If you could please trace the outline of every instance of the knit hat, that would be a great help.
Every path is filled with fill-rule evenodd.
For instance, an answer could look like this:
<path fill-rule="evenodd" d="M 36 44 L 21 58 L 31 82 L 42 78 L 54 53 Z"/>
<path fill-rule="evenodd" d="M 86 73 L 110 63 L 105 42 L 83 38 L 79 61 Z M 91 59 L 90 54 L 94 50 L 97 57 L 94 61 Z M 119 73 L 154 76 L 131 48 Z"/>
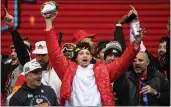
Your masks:
<path fill-rule="evenodd" d="M 90 47 L 89 43 L 85 42 L 82 42 L 77 44 L 75 49 L 74 50 L 74 57 L 73 55 L 72 61 L 76 61 L 75 60 L 77 57 L 79 51 L 85 49 L 86 49 L 91 52 L 91 45 Z"/>
<path fill-rule="evenodd" d="M 37 69 L 42 69 L 41 65 L 35 60 L 32 60 L 30 61 L 25 64 L 23 70 L 25 75 L 26 73 L 27 75 L 27 73 L 35 71 Z"/>
<path fill-rule="evenodd" d="M 80 31 L 76 31 L 73 35 L 72 42 L 77 44 L 78 43 L 83 39 L 86 38 L 90 38 L 95 36 L 95 32 L 94 34 L 88 34 L 86 31 L 82 30 L 78 30 Z"/>
<path fill-rule="evenodd" d="M 105 60 L 107 56 L 112 54 L 116 57 L 120 57 L 122 54 L 122 48 L 119 42 L 115 41 L 113 41 L 109 42 L 107 45 L 106 43 L 106 48 L 104 54 L 104 58 Z"/>
<path fill-rule="evenodd" d="M 109 40 L 102 40 L 98 42 L 97 53 L 98 55 L 100 51 L 105 51 L 106 45 L 106 44 L 110 42 Z"/>

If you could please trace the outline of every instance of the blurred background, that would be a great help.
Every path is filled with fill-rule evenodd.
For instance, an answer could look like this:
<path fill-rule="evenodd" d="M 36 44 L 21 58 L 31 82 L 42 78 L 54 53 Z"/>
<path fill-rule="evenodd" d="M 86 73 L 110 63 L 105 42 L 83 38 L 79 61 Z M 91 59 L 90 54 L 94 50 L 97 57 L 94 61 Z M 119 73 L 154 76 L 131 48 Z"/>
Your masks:
<path fill-rule="evenodd" d="M 54 25 L 58 35 L 60 31 L 64 33 L 62 40 L 62 44 L 67 42 L 71 42 L 71 38 L 73 33 L 78 30 L 83 29 L 90 33 L 97 33 L 96 38 L 95 37 L 96 42 L 99 40 L 113 40 L 114 38 L 115 25 L 123 15 L 127 14 L 130 9 L 130 4 L 134 6 L 138 12 L 141 25 L 142 28 L 146 28 L 147 33 L 144 39 L 144 43 L 147 48 L 152 54 L 156 56 L 157 50 L 159 43 L 158 44 L 159 39 L 163 36 L 168 36 L 167 29 L 166 27 L 169 19 L 170 19 L 170 0 L 141 0 L 143 1 L 137 0 L 54 0 L 59 4 L 58 16 L 54 21 Z M 49 0 L 1 0 L 1 6 L 5 6 L 8 9 L 9 13 L 15 17 L 15 24 L 18 28 L 19 32 L 22 37 L 29 37 L 32 41 L 33 50 L 34 49 L 34 45 L 36 41 L 44 40 L 44 34 L 43 29 L 44 31 L 45 25 L 44 18 L 41 16 L 40 11 L 41 4 Z M 12 40 L 10 34 L 8 30 L 6 30 L 6 26 L 1 19 L 1 53 L 6 54 L 10 54 L 10 45 L 13 45 Z M 129 24 L 125 24 L 123 27 L 124 29 L 124 33 L 127 46 L 129 43 Z"/>

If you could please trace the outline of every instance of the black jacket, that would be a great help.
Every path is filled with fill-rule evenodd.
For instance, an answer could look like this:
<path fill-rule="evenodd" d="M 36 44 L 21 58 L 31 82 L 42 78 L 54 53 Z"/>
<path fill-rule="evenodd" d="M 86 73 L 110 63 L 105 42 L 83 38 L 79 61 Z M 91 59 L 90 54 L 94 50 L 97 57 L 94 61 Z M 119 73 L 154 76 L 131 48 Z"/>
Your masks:
<path fill-rule="evenodd" d="M 124 52 L 126 48 L 126 44 L 125 39 L 123 32 L 123 28 L 120 26 L 116 26 L 116 29 L 114 33 L 114 41 L 118 41 L 120 44 L 122 48 L 123 52 L 122 53 Z"/>
<path fill-rule="evenodd" d="M 165 59 L 166 65 L 166 69 L 169 82 L 170 82 L 170 36 L 167 40 L 166 45 L 166 54 Z"/>
<path fill-rule="evenodd" d="M 121 76 L 115 84 L 114 82 L 114 90 L 116 94 L 117 102 L 119 105 L 124 106 L 134 106 L 141 105 L 143 104 L 139 104 L 139 100 L 138 83 L 138 77 L 134 70 L 130 72 L 126 72 L 125 75 Z M 147 85 L 149 85 L 155 89 L 156 91 L 160 92 L 160 97 L 158 98 L 154 95 L 150 94 L 146 94 L 148 95 L 148 102 L 149 106 L 169 106 L 170 104 L 170 88 L 169 83 L 165 76 L 160 72 L 153 68 L 150 70 L 148 70 L 147 75 L 147 79 L 145 80 Z"/>
<path fill-rule="evenodd" d="M 25 84 L 23 84 L 21 88 L 11 97 L 9 104 L 9 106 L 37 106 L 35 105 L 42 106 L 55 106 L 59 105 L 57 101 L 57 98 L 55 93 L 53 89 L 48 86 L 43 85 L 43 84 L 38 88 L 34 89 L 30 88 Z"/>
<path fill-rule="evenodd" d="M 25 63 L 29 61 L 30 61 L 29 51 L 28 53 L 27 49 L 28 50 L 23 41 L 18 31 L 17 30 L 14 30 L 10 31 L 12 38 L 13 43 L 17 54 L 17 56 L 21 65 L 24 66 Z M 12 74 L 14 74 L 14 69 L 18 67 L 18 63 L 17 65 L 13 65 L 9 64 L 8 65 L 7 64 L 5 68 L 5 65 L 2 70 L 1 68 L 2 74 L 2 78 L 3 92 L 5 99 L 11 92 L 11 90 L 8 90 L 13 88 L 13 86 L 9 81 L 13 80 L 11 81 L 13 81 L 14 78 L 18 78 Z M 9 75 L 10 74 L 6 72 L 10 69 L 11 71 L 10 70 L 11 74 Z"/>
<path fill-rule="evenodd" d="M 161 72 L 164 73 L 165 70 L 166 72 L 166 66 L 161 65 L 160 62 L 157 57 L 153 56 L 146 48 L 146 51 L 145 51 L 148 55 L 150 62 L 150 64 L 149 65 L 154 67 Z"/>
<path fill-rule="evenodd" d="M 26 62 L 30 61 L 30 56 L 28 50 L 21 37 L 18 31 L 17 30 L 14 30 L 10 31 L 12 38 L 13 43 L 16 50 L 17 56 L 19 60 L 20 64 L 24 66 Z"/>

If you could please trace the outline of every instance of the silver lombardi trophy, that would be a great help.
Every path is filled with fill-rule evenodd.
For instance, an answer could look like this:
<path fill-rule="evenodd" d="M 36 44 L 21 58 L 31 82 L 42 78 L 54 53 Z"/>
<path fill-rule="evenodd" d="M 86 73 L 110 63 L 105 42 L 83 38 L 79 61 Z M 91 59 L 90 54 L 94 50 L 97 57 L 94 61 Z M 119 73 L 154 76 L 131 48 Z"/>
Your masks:
<path fill-rule="evenodd" d="M 58 11 L 58 4 L 54 1 L 47 1 L 49 2 L 45 2 L 41 7 L 41 12 L 42 16 L 47 17 L 53 14 Z"/>

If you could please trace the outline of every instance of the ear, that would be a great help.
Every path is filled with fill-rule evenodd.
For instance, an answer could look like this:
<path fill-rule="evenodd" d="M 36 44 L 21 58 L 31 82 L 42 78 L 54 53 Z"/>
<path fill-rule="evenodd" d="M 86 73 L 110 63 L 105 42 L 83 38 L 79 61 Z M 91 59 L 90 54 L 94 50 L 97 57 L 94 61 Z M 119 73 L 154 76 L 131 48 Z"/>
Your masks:
<path fill-rule="evenodd" d="M 28 74 L 25 74 L 25 78 L 28 79 Z"/>
<path fill-rule="evenodd" d="M 78 61 L 78 55 L 75 60 L 77 63 Z"/>

